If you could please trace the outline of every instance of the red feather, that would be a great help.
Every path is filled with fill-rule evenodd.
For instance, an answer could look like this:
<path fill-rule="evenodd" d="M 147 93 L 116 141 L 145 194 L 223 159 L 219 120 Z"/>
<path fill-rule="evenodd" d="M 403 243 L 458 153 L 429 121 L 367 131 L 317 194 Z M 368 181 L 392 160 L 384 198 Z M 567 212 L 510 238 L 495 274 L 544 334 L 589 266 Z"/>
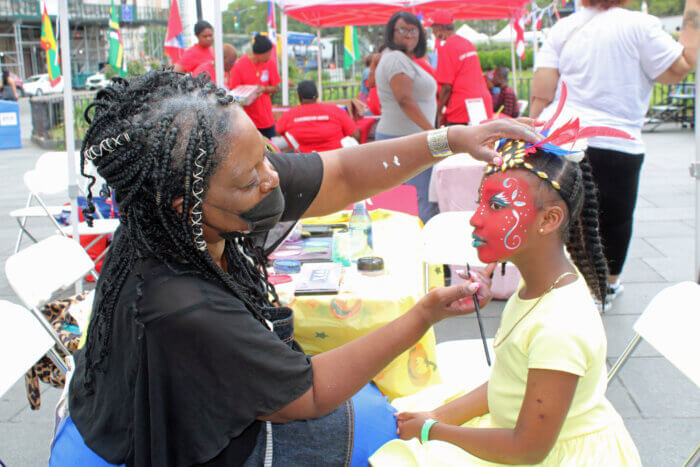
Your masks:
<path fill-rule="evenodd" d="M 634 138 L 626 132 L 612 128 L 599 126 L 593 126 L 589 127 L 586 127 L 581 130 L 577 138 L 587 138 L 600 136 L 609 137 L 613 137 L 632 140 Z"/>
<path fill-rule="evenodd" d="M 559 116 L 563 108 L 566 101 L 567 95 L 567 88 L 565 82 L 562 82 L 562 86 L 560 98 L 556 111 L 549 121 L 545 125 L 542 131 L 545 131 L 552 127 L 554 123 Z"/>

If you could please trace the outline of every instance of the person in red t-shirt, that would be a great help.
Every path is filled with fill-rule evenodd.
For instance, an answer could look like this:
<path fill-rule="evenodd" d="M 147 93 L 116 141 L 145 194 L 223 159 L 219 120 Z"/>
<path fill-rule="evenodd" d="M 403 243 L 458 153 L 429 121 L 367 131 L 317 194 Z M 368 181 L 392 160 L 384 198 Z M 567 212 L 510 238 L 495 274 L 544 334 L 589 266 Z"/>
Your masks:
<path fill-rule="evenodd" d="M 236 62 L 230 73 L 229 82 L 229 88 L 233 89 L 239 85 L 258 85 L 257 97 L 248 105 L 244 109 L 259 131 L 265 136 L 269 138 L 276 136 L 275 125 L 270 95 L 276 93 L 281 80 L 275 63 L 270 59 L 272 51 L 272 43 L 267 37 L 257 34 L 253 42 L 253 53 L 245 55 Z"/>
<path fill-rule="evenodd" d="M 195 24 L 194 30 L 198 43 L 187 49 L 181 58 L 174 66 L 174 71 L 178 72 L 191 73 L 201 64 L 215 59 L 212 46 L 214 39 L 213 28 L 211 24 L 206 21 L 200 21 Z"/>
<path fill-rule="evenodd" d="M 289 132 L 299 145 L 298 150 L 303 153 L 318 152 L 341 148 L 341 139 L 347 136 L 352 136 L 359 141 L 359 130 L 349 114 L 337 106 L 332 104 L 317 103 L 318 93 L 316 85 L 311 80 L 304 80 L 297 86 L 297 91 L 301 105 L 285 112 L 276 123 L 277 132 L 282 135 Z"/>
<path fill-rule="evenodd" d="M 476 50 L 471 42 L 455 33 L 452 15 L 446 10 L 437 10 L 429 17 L 429 23 L 437 40 L 445 42 L 437 49 L 438 56 L 437 77 L 441 88 L 438 109 L 438 126 L 445 124 L 461 124 L 472 123 L 467 111 L 465 99 L 482 99 L 486 118 L 491 118 L 493 105 L 490 93 L 486 85 L 481 66 Z M 441 112 L 446 105 L 446 111 Z"/>
<path fill-rule="evenodd" d="M 223 45 L 224 77 L 224 83 L 228 84 L 228 74 L 236 61 L 239 54 L 233 45 L 226 43 Z M 215 70 L 215 61 L 207 61 L 198 66 L 192 73 L 192 76 L 197 76 L 203 73 L 207 73 L 210 79 L 217 85 Z"/>

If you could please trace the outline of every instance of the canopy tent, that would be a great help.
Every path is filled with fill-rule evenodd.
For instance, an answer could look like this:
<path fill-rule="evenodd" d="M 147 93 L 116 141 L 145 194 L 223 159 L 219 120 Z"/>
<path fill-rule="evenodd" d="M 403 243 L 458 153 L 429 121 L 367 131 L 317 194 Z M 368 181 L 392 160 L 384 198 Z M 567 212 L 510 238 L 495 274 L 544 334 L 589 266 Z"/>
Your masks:
<path fill-rule="evenodd" d="M 512 38 L 516 36 L 516 33 L 511 23 L 509 23 L 500 31 L 496 34 L 490 37 L 490 40 L 494 42 L 511 42 Z M 541 41 L 547 34 L 550 28 L 546 28 L 540 31 L 526 30 L 525 29 L 524 34 L 525 41 L 531 43 L 533 42 L 533 38 L 538 37 Z"/>
<path fill-rule="evenodd" d="M 446 9 L 450 11 L 456 20 L 481 19 L 501 19 L 510 17 L 513 12 L 522 9 L 531 0 L 381 0 L 370 2 L 363 0 L 274 0 L 286 15 L 310 25 L 318 27 L 339 27 L 349 25 L 357 26 L 366 25 L 386 24 L 393 13 L 402 10 L 408 10 L 426 17 L 438 9 Z"/>
<path fill-rule="evenodd" d="M 467 39 L 468 40 L 473 43 L 481 43 L 490 41 L 488 35 L 479 32 L 475 30 L 466 24 L 464 24 L 457 29 L 456 34 Z"/>
<path fill-rule="evenodd" d="M 511 17 L 515 12 L 523 10 L 531 0 L 381 0 L 370 2 L 363 0 L 273 0 L 281 9 L 281 33 L 284 38 L 287 34 L 287 16 L 317 27 L 317 38 L 320 45 L 321 27 L 337 27 L 385 24 L 396 11 L 407 10 L 426 18 L 437 9 L 448 9 L 456 20 L 493 19 L 502 19 Z M 282 40 L 282 57 L 283 103 L 287 106 L 289 91 L 287 60 L 287 42 Z M 322 73 L 318 73 L 318 81 L 319 95 L 321 95 L 321 81 Z M 322 64 L 320 46 L 317 63 Z"/>

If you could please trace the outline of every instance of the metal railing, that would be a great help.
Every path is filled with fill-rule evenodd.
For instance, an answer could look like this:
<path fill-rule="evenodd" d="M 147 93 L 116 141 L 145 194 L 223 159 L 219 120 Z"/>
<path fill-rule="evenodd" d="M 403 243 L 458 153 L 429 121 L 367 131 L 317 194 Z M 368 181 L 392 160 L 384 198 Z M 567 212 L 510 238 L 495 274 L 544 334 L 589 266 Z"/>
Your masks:
<path fill-rule="evenodd" d="M 32 123 L 32 141 L 44 148 L 58 148 L 65 144 L 65 139 L 63 127 L 64 122 L 63 93 L 49 95 L 30 98 L 30 103 Z M 88 126 L 84 118 L 84 109 L 95 99 L 96 91 L 78 91 L 73 93 L 75 139 L 79 143 Z"/>
<path fill-rule="evenodd" d="M 0 0 L 0 17 L 40 19 L 43 12 L 40 0 Z M 69 13 L 72 20 L 85 21 L 106 21 L 110 15 L 110 5 L 92 4 L 71 0 L 68 4 Z M 132 8 L 132 17 L 131 22 L 157 22 L 166 24 L 168 19 L 169 11 L 165 9 L 146 6 L 137 6 Z M 118 9 L 119 19 L 123 18 L 122 13 L 122 4 L 114 5 Z"/>

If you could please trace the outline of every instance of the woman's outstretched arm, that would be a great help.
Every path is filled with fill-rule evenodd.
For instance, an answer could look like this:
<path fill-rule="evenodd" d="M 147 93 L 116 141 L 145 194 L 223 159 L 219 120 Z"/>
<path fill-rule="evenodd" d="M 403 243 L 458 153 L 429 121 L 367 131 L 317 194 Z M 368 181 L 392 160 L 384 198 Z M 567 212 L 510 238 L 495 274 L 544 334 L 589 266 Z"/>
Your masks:
<path fill-rule="evenodd" d="M 441 160 L 432 156 L 428 148 L 427 133 L 423 132 L 408 136 L 330 151 L 321 153 L 324 170 L 322 183 L 318 194 L 303 217 L 309 217 L 329 214 L 345 208 L 352 203 L 370 197 L 394 187 L 402 183 Z M 474 126 L 453 126 L 448 128 L 447 136 L 450 148 L 456 153 L 468 153 L 476 159 L 490 162 L 500 157 L 493 147 L 494 142 L 501 138 L 521 139 L 530 142 L 538 141 L 543 138 L 535 132 L 529 119 L 501 120 Z"/>

